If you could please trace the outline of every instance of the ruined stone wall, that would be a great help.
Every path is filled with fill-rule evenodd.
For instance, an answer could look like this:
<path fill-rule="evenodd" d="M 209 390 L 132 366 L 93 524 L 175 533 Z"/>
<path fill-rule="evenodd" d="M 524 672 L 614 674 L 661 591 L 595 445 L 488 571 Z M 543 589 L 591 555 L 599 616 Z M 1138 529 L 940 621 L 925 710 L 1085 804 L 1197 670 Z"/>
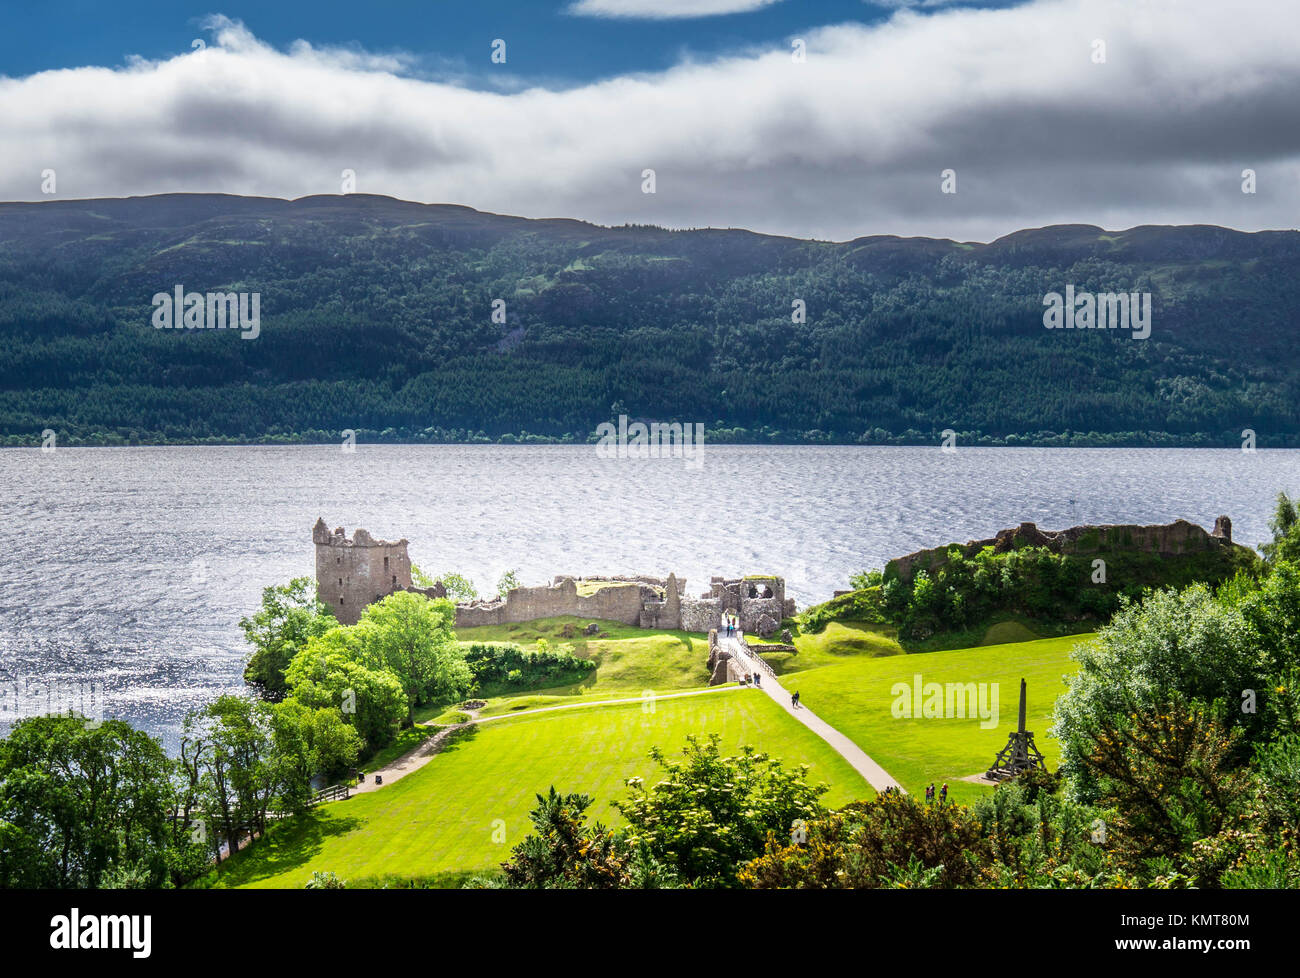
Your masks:
<path fill-rule="evenodd" d="M 742 630 L 749 634 L 771 635 L 779 626 L 783 616 L 783 602 L 774 598 L 769 599 L 749 599 L 745 601 L 740 614 L 740 622 Z"/>
<path fill-rule="evenodd" d="M 1059 531 L 1042 531 L 1032 522 L 1021 523 L 1018 527 L 1000 531 L 994 538 L 921 550 L 888 562 L 885 571 L 887 576 L 896 575 L 909 582 L 920 568 L 932 572 L 948 560 L 948 551 L 955 546 L 968 558 L 990 545 L 998 553 L 1031 546 L 1044 547 L 1056 553 L 1085 555 L 1119 551 L 1152 553 L 1168 557 L 1234 545 L 1231 538 L 1231 520 L 1224 515 L 1216 519 L 1214 533 L 1208 532 L 1201 527 L 1181 519 L 1168 524 L 1152 525 L 1083 525 Z"/>
<path fill-rule="evenodd" d="M 686 597 L 681 600 L 680 614 L 681 630 L 689 632 L 706 632 L 720 627 L 721 611 L 716 600 L 705 598 L 694 598 Z"/>
<path fill-rule="evenodd" d="M 355 624 L 366 606 L 396 591 L 411 588 L 410 562 L 405 539 L 394 542 L 373 539 L 365 529 L 357 528 L 350 540 L 341 527 L 331 532 L 321 518 L 313 527 L 313 540 L 316 552 L 316 574 L 318 599 L 329 606 L 342 624 Z"/>
<path fill-rule="evenodd" d="M 616 621 L 630 625 L 638 625 L 641 617 L 644 591 L 657 599 L 657 593 L 647 586 L 632 582 L 604 587 L 589 595 L 579 595 L 575 579 L 563 578 L 557 584 L 511 589 L 503 599 L 476 602 L 457 606 L 456 625 L 462 627 L 503 624 L 566 615 Z"/>
<path fill-rule="evenodd" d="M 670 573 L 665 579 L 640 575 L 583 578 L 603 585 L 590 594 L 579 594 L 577 578 L 558 575 L 550 585 L 513 588 L 502 598 L 457 605 L 455 626 L 463 628 L 506 624 L 562 616 L 606 620 L 651 629 L 703 632 L 720 627 L 724 611 L 735 611 L 744 631 L 769 635 L 782 620 L 795 614 L 794 602 L 785 598 L 784 580 L 778 577 L 739 579 L 711 578 L 709 592 L 696 599 L 683 595 L 687 583 Z M 343 624 L 356 624 L 366 606 L 402 589 L 434 598 L 446 597 L 446 588 L 439 582 L 431 588 L 413 587 L 406 539 L 395 542 L 377 540 L 359 527 L 350 540 L 341 527 L 331 531 L 320 518 L 313 528 L 318 596 Z"/>
<path fill-rule="evenodd" d="M 785 597 L 784 580 L 778 577 L 727 579 L 715 577 L 711 579 L 709 592 L 697 598 L 683 598 L 681 602 L 681 628 L 686 631 L 699 632 L 721 628 L 724 612 L 731 611 L 737 615 L 741 629 L 747 633 L 768 635 L 773 633 L 784 618 L 793 616 L 795 609 L 793 600 Z"/>
<path fill-rule="evenodd" d="M 675 575 L 670 574 L 660 587 L 651 584 L 648 594 L 644 592 L 639 624 L 641 628 L 676 630 L 681 629 L 681 588 L 685 586 L 684 580 L 679 588 Z"/>

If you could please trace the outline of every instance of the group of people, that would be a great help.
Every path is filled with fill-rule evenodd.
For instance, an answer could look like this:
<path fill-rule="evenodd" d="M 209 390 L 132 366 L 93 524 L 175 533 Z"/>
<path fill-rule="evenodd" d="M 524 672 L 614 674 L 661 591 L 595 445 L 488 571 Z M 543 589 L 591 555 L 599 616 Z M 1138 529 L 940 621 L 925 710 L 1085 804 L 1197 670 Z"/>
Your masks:
<path fill-rule="evenodd" d="M 756 687 L 761 687 L 761 678 L 758 672 L 746 673 L 742 681 L 742 685 L 747 685 L 751 684 Z"/>
<path fill-rule="evenodd" d="M 936 796 L 936 789 L 932 782 L 926 789 L 925 795 L 927 804 L 932 804 Z M 902 795 L 901 789 L 896 786 L 887 786 L 881 794 L 884 795 Z M 938 797 L 941 804 L 946 802 L 948 787 L 945 782 L 938 792 Z"/>
<path fill-rule="evenodd" d="M 932 782 L 927 786 L 925 795 L 927 804 L 932 804 L 936 797 L 936 791 L 934 783 Z M 941 805 L 946 802 L 948 791 L 948 785 L 944 782 L 938 792 L 938 799 Z"/>
<path fill-rule="evenodd" d="M 797 709 L 800 703 L 800 693 L 796 690 L 791 697 L 792 702 L 792 706 Z"/>
<path fill-rule="evenodd" d="M 735 636 L 739 630 L 739 623 L 738 618 L 734 612 L 729 611 L 724 613 L 722 621 L 726 638 L 730 638 Z"/>

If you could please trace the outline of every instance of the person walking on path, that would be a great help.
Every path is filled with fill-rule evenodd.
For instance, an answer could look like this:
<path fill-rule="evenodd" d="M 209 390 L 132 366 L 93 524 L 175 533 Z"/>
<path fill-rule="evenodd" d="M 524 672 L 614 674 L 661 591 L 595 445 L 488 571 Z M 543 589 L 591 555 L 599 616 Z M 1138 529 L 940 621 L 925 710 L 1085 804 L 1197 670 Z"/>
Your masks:
<path fill-rule="evenodd" d="M 797 709 L 799 705 L 800 696 L 798 691 L 793 693 L 791 698 L 792 702 L 792 706 Z"/>

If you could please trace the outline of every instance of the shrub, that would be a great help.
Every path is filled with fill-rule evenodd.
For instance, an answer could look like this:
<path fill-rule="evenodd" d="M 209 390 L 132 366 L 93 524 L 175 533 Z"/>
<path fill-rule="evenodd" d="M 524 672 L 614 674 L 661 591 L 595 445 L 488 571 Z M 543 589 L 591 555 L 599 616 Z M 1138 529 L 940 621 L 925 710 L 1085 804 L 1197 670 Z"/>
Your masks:
<path fill-rule="evenodd" d="M 980 823 L 964 805 L 925 805 L 908 795 L 889 793 L 869 802 L 859 802 L 808 824 L 806 841 L 800 842 L 769 832 L 764 853 L 740 869 L 739 881 L 748 888 L 850 888 L 913 887 L 944 888 L 977 886 L 988 874 L 980 865 L 991 862 L 990 848 Z"/>
<path fill-rule="evenodd" d="M 478 687 L 482 689 L 494 684 L 505 684 L 516 687 L 531 688 L 556 685 L 581 679 L 595 669 L 595 663 L 575 655 L 571 645 L 563 645 L 553 648 L 544 640 L 539 640 L 535 651 L 529 653 L 516 644 L 500 643 L 473 643 L 465 647 L 465 660 Z"/>
<path fill-rule="evenodd" d="M 327 872 L 315 871 L 303 888 L 307 889 L 347 889 L 347 882 L 341 879 L 333 872 Z"/>

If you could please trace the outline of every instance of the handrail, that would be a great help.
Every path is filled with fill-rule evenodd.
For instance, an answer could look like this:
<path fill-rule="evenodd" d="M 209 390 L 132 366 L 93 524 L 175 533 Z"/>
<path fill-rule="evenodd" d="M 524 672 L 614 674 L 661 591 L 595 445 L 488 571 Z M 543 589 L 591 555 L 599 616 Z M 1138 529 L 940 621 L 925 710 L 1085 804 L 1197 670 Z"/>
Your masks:
<path fill-rule="evenodd" d="M 765 671 L 774 678 L 776 678 L 776 673 L 772 666 L 764 660 L 749 645 L 742 630 L 737 629 L 735 638 L 741 647 L 746 658 L 755 662 Z"/>

